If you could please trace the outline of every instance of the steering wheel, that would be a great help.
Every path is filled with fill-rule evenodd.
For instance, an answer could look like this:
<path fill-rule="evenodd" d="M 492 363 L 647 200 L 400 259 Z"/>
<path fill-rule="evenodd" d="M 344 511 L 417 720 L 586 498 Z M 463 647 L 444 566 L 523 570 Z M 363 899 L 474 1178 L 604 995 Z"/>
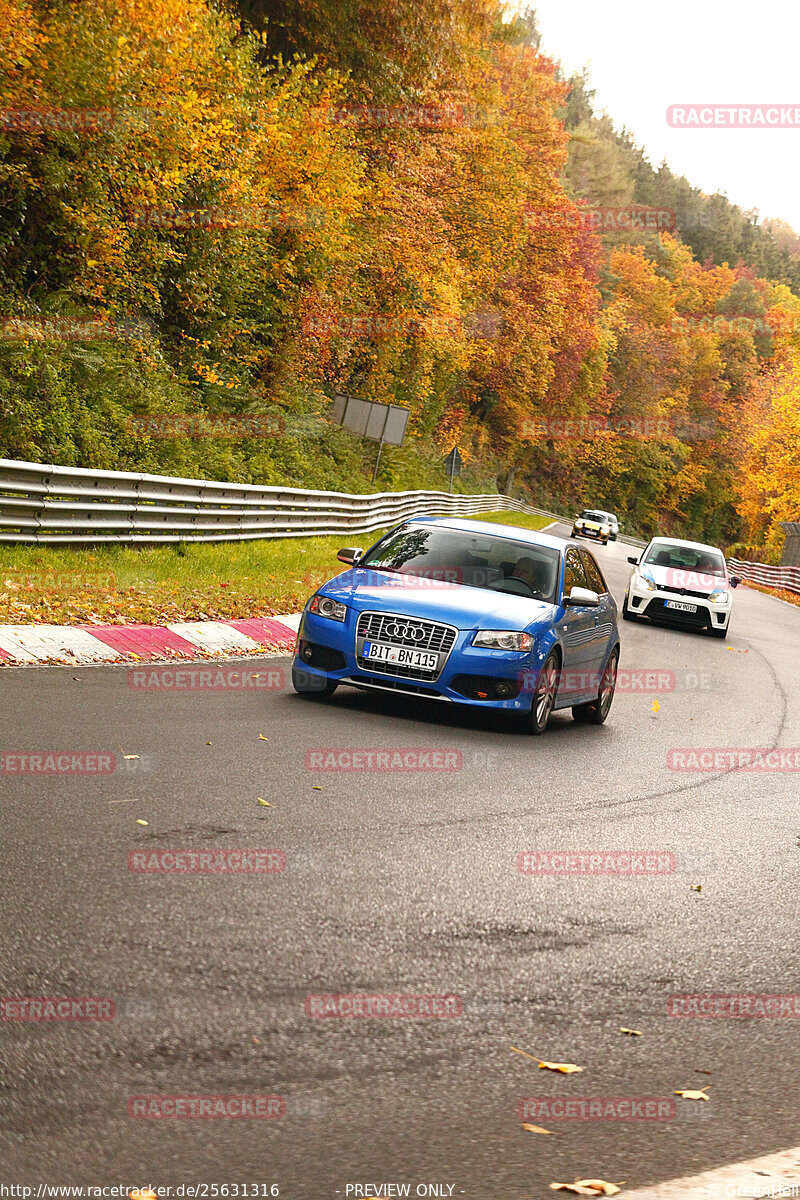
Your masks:
<path fill-rule="evenodd" d="M 542 599 L 543 597 L 526 581 L 516 577 L 508 577 L 495 581 L 489 585 L 489 590 L 494 590 L 530 598 Z"/>

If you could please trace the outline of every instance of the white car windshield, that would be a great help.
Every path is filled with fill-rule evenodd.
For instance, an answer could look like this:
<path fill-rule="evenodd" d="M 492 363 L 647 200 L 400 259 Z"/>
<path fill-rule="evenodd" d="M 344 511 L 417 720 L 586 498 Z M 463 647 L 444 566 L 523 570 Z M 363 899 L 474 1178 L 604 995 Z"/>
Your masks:
<path fill-rule="evenodd" d="M 703 550 L 689 547 L 676 543 L 659 542 L 652 545 L 643 560 L 645 564 L 669 568 L 677 571 L 692 572 L 725 578 L 726 573 L 725 561 L 721 553 L 713 550 Z"/>

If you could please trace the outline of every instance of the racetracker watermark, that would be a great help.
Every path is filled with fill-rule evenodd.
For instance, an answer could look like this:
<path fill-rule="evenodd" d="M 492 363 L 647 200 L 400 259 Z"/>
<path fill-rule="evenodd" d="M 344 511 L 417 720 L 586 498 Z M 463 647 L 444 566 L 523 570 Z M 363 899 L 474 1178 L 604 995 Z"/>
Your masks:
<path fill-rule="evenodd" d="M 460 996 L 449 994 L 315 994 L 305 997 L 305 1014 L 312 1018 L 389 1018 L 420 1019 L 461 1017 L 463 1010 L 463 1002 Z"/>
<path fill-rule="evenodd" d="M 284 691 L 288 685 L 285 672 L 279 668 L 271 668 L 254 671 L 243 668 L 155 668 L 130 668 L 127 673 L 127 686 L 133 690 L 161 692 L 166 691 L 251 691 L 255 690 L 272 691 Z"/>
<path fill-rule="evenodd" d="M 520 1121 L 669 1121 L 676 1119 L 677 1102 L 671 1097 L 599 1097 L 584 1098 L 523 1097 L 519 1100 L 517 1112 Z"/>
<path fill-rule="evenodd" d="M 706 772 L 740 770 L 757 772 L 784 771 L 789 772 L 800 771 L 800 748 L 712 748 L 672 748 L 667 752 L 666 766 L 673 771 L 693 771 Z"/>
<path fill-rule="evenodd" d="M 70 341 L 85 342 L 99 340 L 133 340 L 144 341 L 153 337 L 154 327 L 151 322 L 141 319 L 130 320 L 95 317 L 80 318 L 34 315 L 23 317 L 5 317 L 0 320 L 0 341 L 36 341 L 40 342 L 59 341 Z"/>
<path fill-rule="evenodd" d="M 732 994 L 711 993 L 707 994 L 683 994 L 671 995 L 667 1001 L 667 1015 L 674 1017 L 699 1018 L 759 1019 L 790 1018 L 800 1018 L 800 994 L 764 994 L 744 993 Z"/>
<path fill-rule="evenodd" d="M 565 439 L 583 440 L 592 439 L 602 432 L 633 439 L 652 439 L 676 437 L 675 427 L 672 421 L 666 419 L 628 418 L 605 415 L 590 415 L 580 418 L 532 418 L 520 422 L 518 435 L 522 440 Z"/>
<path fill-rule="evenodd" d="M 680 691 L 714 691 L 717 685 L 716 676 L 709 672 L 682 670 L 678 672 L 653 668 L 619 669 L 616 676 L 615 689 L 617 693 L 640 695 L 662 694 Z M 558 694 L 579 696 L 598 693 L 603 683 L 604 673 L 599 671 L 580 671 L 567 669 L 558 672 Z M 526 695 L 535 692 L 540 676 L 539 672 L 525 671 L 520 673 L 518 680 L 521 689 Z M 721 586 L 721 580 L 716 580 L 716 587 Z"/>
<path fill-rule="evenodd" d="M 757 335 L 790 334 L 797 332 L 800 327 L 800 317 L 794 313 L 774 311 L 767 313 L 711 313 L 677 314 L 672 319 L 672 331 L 713 333 L 718 336 L 741 334 Z"/>
<path fill-rule="evenodd" d="M 667 124 L 674 128 L 698 129 L 707 128 L 765 129 L 789 128 L 794 129 L 800 128 L 800 105 L 794 104 L 675 104 L 667 107 Z"/>
<path fill-rule="evenodd" d="M 125 431 L 132 436 L 159 438 L 215 438 L 232 439 L 255 438 L 281 438 L 285 432 L 285 423 L 281 415 L 273 413 L 237 415 L 205 413 L 192 414 L 167 414 L 126 418 Z"/>
<path fill-rule="evenodd" d="M 340 106 L 320 107 L 312 110 L 311 117 L 312 125 L 341 125 L 352 128 L 374 128 L 432 130 L 495 126 L 503 120 L 501 109 L 464 105 L 448 98 L 420 105 L 371 105 L 350 103 Z"/>
<path fill-rule="evenodd" d="M 305 315 L 301 322 L 303 333 L 308 336 L 354 339 L 367 339 L 374 341 L 396 337 L 424 337 L 428 339 L 451 339 L 457 336 L 491 339 L 499 336 L 503 328 L 502 315 L 496 312 L 478 312 L 466 315 L 458 314 L 411 312 L 392 314 L 375 311 L 367 313 L 330 313 Z"/>
<path fill-rule="evenodd" d="M 2 997 L 0 1001 L 0 1019 L 7 1021 L 25 1021 L 32 1022 L 55 1021 L 105 1021 L 113 1019 L 116 1015 L 116 1008 L 114 1000 L 110 998 L 88 997 Z"/>
<path fill-rule="evenodd" d="M 250 231 L 318 229 L 324 222 L 325 216 L 323 208 L 297 205 L 281 205 L 277 203 L 265 205 L 216 205 L 201 207 L 173 207 L 167 208 L 147 207 L 134 209 L 128 222 L 134 227 L 167 231 L 213 230 L 217 231 L 244 230 Z"/>
<path fill-rule="evenodd" d="M 532 228 L 555 228 L 590 229 L 602 233 L 636 233 L 674 231 L 677 227 L 677 218 L 675 210 L 644 205 L 627 204 L 622 206 L 577 206 L 568 210 L 556 211 L 525 208 L 525 222 Z"/>
<path fill-rule="evenodd" d="M 676 855 L 671 851 L 595 850 L 568 850 L 552 851 L 536 850 L 519 853 L 517 860 L 517 871 L 522 874 L 552 876 L 659 876 L 675 874 L 676 869 Z"/>
<path fill-rule="evenodd" d="M 0 591 L 4 586 L 14 591 L 23 590 L 49 594 L 59 594 L 95 590 L 105 593 L 111 590 L 116 590 L 118 583 L 117 577 L 112 573 L 108 572 L 93 574 L 76 571 L 65 571 L 57 572 L 46 570 L 27 571 L 23 574 L 11 573 L 7 575 L 0 574 Z"/>
<path fill-rule="evenodd" d="M 214 1094 L 208 1095 L 149 1095 L 133 1096 L 128 1099 L 127 1112 L 129 1117 L 148 1119 L 280 1119 L 286 1115 L 286 1102 L 284 1097 L 276 1095 L 250 1094 Z"/>
<path fill-rule="evenodd" d="M 434 750 L 429 748 L 352 748 L 333 747 L 306 750 L 305 765 L 307 770 L 322 771 L 350 771 L 407 772 L 430 771 L 436 772 L 459 771 L 463 768 L 463 756 L 461 750 L 451 749 Z"/>
<path fill-rule="evenodd" d="M 135 850 L 128 853 L 128 870 L 135 873 L 160 874 L 206 874 L 279 873 L 284 871 L 286 866 L 286 856 L 282 851 L 271 849 L 225 849 L 205 850 L 183 849 L 160 849 L 156 850 Z"/>
<path fill-rule="evenodd" d="M 90 133 L 107 132 L 113 129 L 121 131 L 139 131 L 152 127 L 158 116 L 157 110 L 143 107 L 124 107 L 116 109 L 98 108 L 67 108 L 61 109 L 27 105 L 0 109 L 0 129 L 10 132 L 18 132 L 39 135 L 47 133 Z"/>
<path fill-rule="evenodd" d="M 20 754 L 5 752 L 0 754 L 0 775 L 19 775 L 28 774 L 57 776 L 62 775 L 94 776 L 112 774 L 117 768 L 117 761 L 114 754 L 96 752 L 92 753 L 81 752 L 73 753 L 48 752 Z"/>

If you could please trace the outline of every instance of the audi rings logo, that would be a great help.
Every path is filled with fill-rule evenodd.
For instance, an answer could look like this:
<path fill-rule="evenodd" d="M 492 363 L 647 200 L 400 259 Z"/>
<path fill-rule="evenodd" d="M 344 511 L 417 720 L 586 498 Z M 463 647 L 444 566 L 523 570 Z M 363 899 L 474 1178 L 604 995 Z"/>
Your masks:
<path fill-rule="evenodd" d="M 411 626 L 394 621 L 388 623 L 384 629 L 385 634 L 390 637 L 396 637 L 411 641 L 419 642 L 425 638 L 425 629 L 420 626 Z"/>

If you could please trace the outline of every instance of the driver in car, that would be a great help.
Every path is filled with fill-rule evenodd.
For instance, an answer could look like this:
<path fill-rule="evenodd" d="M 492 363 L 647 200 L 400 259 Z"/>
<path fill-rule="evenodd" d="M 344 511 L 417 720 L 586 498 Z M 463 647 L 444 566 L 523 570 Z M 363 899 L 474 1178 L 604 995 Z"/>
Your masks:
<path fill-rule="evenodd" d="M 521 557 L 517 562 L 510 578 L 518 579 L 529 586 L 534 598 L 545 600 L 548 586 L 548 571 L 546 565 L 528 557 Z"/>

